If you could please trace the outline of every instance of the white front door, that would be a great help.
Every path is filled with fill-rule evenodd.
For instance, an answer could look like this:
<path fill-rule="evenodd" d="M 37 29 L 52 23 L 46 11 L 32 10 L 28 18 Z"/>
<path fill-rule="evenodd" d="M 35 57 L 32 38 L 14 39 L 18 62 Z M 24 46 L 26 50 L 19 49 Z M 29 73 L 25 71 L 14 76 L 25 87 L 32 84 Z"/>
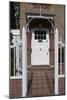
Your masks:
<path fill-rule="evenodd" d="M 32 50 L 31 57 L 31 65 L 49 65 L 49 30 L 48 29 L 44 29 L 40 30 L 38 29 L 36 29 L 32 31 L 32 38 L 31 43 L 32 41 L 31 46 Z"/>

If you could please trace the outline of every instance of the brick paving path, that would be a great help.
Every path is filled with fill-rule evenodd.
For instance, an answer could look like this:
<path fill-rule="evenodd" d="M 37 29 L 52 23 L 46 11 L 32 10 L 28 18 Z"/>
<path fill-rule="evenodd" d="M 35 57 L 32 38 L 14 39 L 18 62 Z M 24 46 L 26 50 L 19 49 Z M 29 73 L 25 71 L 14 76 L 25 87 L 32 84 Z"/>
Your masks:
<path fill-rule="evenodd" d="M 46 75 L 46 72 L 35 72 L 34 71 L 33 76 L 31 87 L 29 91 L 29 94 L 27 95 L 32 96 L 44 96 L 53 95 L 53 93 L 54 95 L 53 90 L 50 84 L 52 83 L 49 83 L 49 80 Z M 51 81 L 50 80 L 50 82 L 51 82 Z"/>

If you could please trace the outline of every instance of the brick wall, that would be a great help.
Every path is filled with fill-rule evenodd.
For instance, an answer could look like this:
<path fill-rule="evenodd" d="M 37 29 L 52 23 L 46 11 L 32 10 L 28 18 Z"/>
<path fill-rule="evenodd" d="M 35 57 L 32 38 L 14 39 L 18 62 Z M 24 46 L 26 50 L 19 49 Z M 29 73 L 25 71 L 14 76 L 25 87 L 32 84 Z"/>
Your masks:
<path fill-rule="evenodd" d="M 64 10 L 65 6 L 63 5 L 58 5 L 54 4 L 56 5 L 51 4 L 48 10 L 46 7 L 46 9 L 42 8 L 41 11 L 42 15 L 43 13 L 46 14 L 55 14 L 54 20 L 55 22 L 55 26 L 59 29 L 59 33 L 62 34 L 63 38 L 64 41 L 64 15 L 65 17 Z M 26 13 L 38 13 L 36 12 L 40 13 L 40 9 L 36 7 L 35 8 L 35 10 L 32 4 L 30 3 L 22 3 L 24 2 L 20 3 L 20 13 L 21 11 L 20 15 L 20 19 L 21 25 L 20 24 L 21 30 L 23 25 L 26 26 Z M 40 4 L 34 4 L 35 6 L 38 5 Z M 42 6 L 42 5 L 41 4 L 41 6 Z M 62 11 L 62 12 L 61 13 L 61 11 Z M 36 23 L 36 25 L 37 25 L 37 24 Z"/>
<path fill-rule="evenodd" d="M 64 95 L 65 93 L 65 78 L 59 78 L 59 93 L 60 95 Z"/>
<path fill-rule="evenodd" d="M 9 94 L 10 98 L 21 97 L 22 95 L 22 80 L 20 79 L 10 79 L 9 82 Z"/>
<path fill-rule="evenodd" d="M 54 32 L 48 34 L 50 34 L 50 46 L 49 50 L 50 54 L 50 59 L 49 57 L 50 61 L 50 65 L 54 65 L 54 59 L 55 61 L 54 56 Z"/>
<path fill-rule="evenodd" d="M 31 43 L 31 39 L 32 33 L 31 32 L 27 32 L 27 60 L 28 58 L 27 63 L 29 65 L 31 65 L 31 50 L 32 52 Z"/>

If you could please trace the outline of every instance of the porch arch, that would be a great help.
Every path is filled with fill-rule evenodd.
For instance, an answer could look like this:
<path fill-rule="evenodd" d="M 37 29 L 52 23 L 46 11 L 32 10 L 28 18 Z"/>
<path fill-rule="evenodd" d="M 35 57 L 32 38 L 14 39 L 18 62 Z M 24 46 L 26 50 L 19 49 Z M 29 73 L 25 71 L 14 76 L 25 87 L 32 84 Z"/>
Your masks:
<path fill-rule="evenodd" d="M 32 18 L 30 19 L 26 25 L 26 31 L 31 21 L 35 19 L 46 19 L 51 25 L 55 32 L 55 27 L 52 22 L 52 21 L 49 20 L 52 19 L 54 19 L 52 17 L 48 17 L 40 16 L 32 16 Z M 49 19 L 49 18 L 50 18 L 50 19 Z"/>
<path fill-rule="evenodd" d="M 32 21 L 32 20 L 37 19 L 45 19 L 51 24 L 51 28 L 52 27 L 55 34 L 54 38 L 55 44 L 55 61 L 54 68 L 55 66 L 54 70 L 55 72 L 54 79 L 55 82 L 54 87 L 54 91 L 55 95 L 58 95 L 58 32 L 56 27 L 55 29 L 55 27 L 51 20 L 50 21 L 50 17 L 36 16 L 32 16 L 31 18 L 26 25 L 26 32 L 29 25 Z M 52 17 L 51 18 L 52 20 Z M 57 41 L 57 42 L 56 43 L 56 41 Z"/>

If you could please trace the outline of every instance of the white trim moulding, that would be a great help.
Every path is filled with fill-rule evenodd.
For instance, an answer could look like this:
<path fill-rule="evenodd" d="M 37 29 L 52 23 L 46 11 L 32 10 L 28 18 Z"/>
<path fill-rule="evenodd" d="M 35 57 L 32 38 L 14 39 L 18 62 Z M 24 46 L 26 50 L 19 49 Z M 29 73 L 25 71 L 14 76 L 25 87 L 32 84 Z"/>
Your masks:
<path fill-rule="evenodd" d="M 45 19 L 43 18 L 49 19 L 53 19 L 54 17 L 43 16 L 39 16 L 27 15 L 27 18 L 40 18 Z"/>
<path fill-rule="evenodd" d="M 23 79 L 23 77 L 21 76 L 10 76 L 9 80 L 10 79 Z"/>
<path fill-rule="evenodd" d="M 62 75 L 58 75 L 58 78 L 64 78 L 65 76 L 63 73 Z"/>

